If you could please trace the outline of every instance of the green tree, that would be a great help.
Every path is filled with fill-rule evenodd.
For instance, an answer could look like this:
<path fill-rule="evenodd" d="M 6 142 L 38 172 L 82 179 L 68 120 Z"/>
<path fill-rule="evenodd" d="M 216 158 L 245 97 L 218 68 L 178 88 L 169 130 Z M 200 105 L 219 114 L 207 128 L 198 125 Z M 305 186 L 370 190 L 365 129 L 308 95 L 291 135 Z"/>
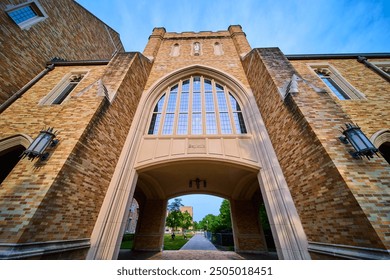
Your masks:
<path fill-rule="evenodd" d="M 180 210 L 176 210 L 169 212 L 169 213 L 166 219 L 166 225 L 171 228 L 173 229 L 171 230 L 177 230 L 177 228 L 181 226 L 183 218 L 183 215 Z"/>
<path fill-rule="evenodd" d="M 219 221 L 219 217 L 212 214 L 207 214 L 199 223 L 199 224 L 203 230 L 209 231 L 212 232 L 216 232 L 217 228 L 218 230 Z"/>
<path fill-rule="evenodd" d="M 196 230 L 201 230 L 202 229 L 197 221 L 193 221 L 193 229 Z"/>
<path fill-rule="evenodd" d="M 167 209 L 169 209 L 167 210 L 171 212 L 174 211 L 180 211 L 180 207 L 185 205 L 183 205 L 181 202 L 183 200 L 179 198 L 175 198 L 174 201 L 173 200 L 170 204 L 169 203 Z"/>
<path fill-rule="evenodd" d="M 219 216 L 220 230 L 231 230 L 232 226 L 231 219 L 231 215 L 230 204 L 228 200 L 224 199 L 222 202 L 222 203 L 219 210 L 220 212 Z"/>
<path fill-rule="evenodd" d="M 183 214 L 180 210 L 180 207 L 183 206 L 183 205 L 180 198 L 175 198 L 172 202 L 168 204 L 167 208 L 169 213 L 166 219 L 166 225 L 174 230 L 178 230 L 176 229 L 181 226 L 183 219 Z"/>
<path fill-rule="evenodd" d="M 183 213 L 182 214 L 182 221 L 181 226 L 183 229 L 183 231 L 186 230 L 193 225 L 193 220 L 190 214 L 186 211 Z"/>
<path fill-rule="evenodd" d="M 229 201 L 225 199 L 222 202 L 219 210 L 220 212 L 218 216 L 211 214 L 206 215 L 199 223 L 200 230 L 201 229 L 206 230 L 215 233 L 215 232 L 228 231 L 232 231 L 232 229 L 230 205 Z"/>

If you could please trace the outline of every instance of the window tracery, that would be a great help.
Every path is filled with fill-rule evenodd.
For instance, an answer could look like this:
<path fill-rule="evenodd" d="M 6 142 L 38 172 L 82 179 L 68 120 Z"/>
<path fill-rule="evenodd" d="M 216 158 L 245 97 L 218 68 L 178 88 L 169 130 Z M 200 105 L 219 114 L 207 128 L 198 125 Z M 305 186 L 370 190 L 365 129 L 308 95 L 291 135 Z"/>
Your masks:
<path fill-rule="evenodd" d="M 233 93 L 225 86 L 213 79 L 202 76 L 195 76 L 181 80 L 168 88 L 161 96 L 154 107 L 148 131 L 148 135 L 198 135 L 237 134 L 246 134 L 247 132 L 241 108 Z"/>

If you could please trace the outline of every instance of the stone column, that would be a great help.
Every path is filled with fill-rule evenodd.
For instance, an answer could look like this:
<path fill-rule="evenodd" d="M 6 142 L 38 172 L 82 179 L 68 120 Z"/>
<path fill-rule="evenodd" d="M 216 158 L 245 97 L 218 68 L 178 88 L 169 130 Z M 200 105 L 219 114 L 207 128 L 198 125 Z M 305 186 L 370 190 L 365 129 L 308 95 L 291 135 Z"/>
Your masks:
<path fill-rule="evenodd" d="M 246 36 L 242 29 L 243 28 L 239 25 L 230 25 L 228 29 L 230 33 L 234 43 L 237 51 L 240 56 L 244 56 L 252 50 L 246 38 Z"/>
<path fill-rule="evenodd" d="M 161 251 L 163 246 L 163 242 L 164 230 L 167 207 L 167 200 L 146 199 L 141 208 L 140 209 L 140 215 L 138 221 L 137 231 L 135 235 L 134 246 L 134 250 L 145 251 Z"/>
<path fill-rule="evenodd" d="M 166 32 L 165 28 L 154 28 L 152 34 L 149 38 L 149 40 L 142 54 L 151 60 L 152 60 L 156 57 L 162 41 Z"/>
<path fill-rule="evenodd" d="M 267 252 L 267 247 L 263 231 L 259 222 L 258 213 L 258 209 L 252 200 L 232 200 L 231 205 L 232 225 L 233 229 L 235 246 L 235 251 L 238 252 L 256 253 L 261 252 Z"/>

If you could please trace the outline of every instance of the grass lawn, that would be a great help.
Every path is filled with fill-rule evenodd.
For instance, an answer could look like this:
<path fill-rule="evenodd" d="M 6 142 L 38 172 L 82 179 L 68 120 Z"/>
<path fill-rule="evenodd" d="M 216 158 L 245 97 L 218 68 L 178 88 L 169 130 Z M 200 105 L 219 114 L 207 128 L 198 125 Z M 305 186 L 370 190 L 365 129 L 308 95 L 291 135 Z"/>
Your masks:
<path fill-rule="evenodd" d="M 181 234 L 177 234 L 174 240 L 173 241 L 170 234 L 165 234 L 164 237 L 164 246 L 163 250 L 178 250 L 194 235 L 190 234 L 186 234 L 188 239 L 184 239 L 184 238 Z M 134 237 L 134 234 L 125 234 L 122 241 L 120 249 L 132 249 Z"/>
<path fill-rule="evenodd" d="M 122 240 L 121 246 L 120 249 L 132 249 L 133 244 L 134 234 L 125 234 Z"/>
<path fill-rule="evenodd" d="M 171 234 L 165 234 L 164 237 L 164 245 L 163 250 L 179 250 L 183 245 L 187 243 L 187 241 L 194 235 L 190 234 L 187 234 L 187 239 L 183 239 L 185 238 L 180 234 L 177 234 L 174 240 L 171 238 Z"/>

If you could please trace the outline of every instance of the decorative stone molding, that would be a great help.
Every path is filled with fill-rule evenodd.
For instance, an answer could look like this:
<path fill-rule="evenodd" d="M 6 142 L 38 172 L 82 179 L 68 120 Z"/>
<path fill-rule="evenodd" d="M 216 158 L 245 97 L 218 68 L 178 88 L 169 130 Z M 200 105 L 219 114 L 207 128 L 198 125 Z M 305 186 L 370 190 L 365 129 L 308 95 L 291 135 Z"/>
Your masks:
<path fill-rule="evenodd" d="M 89 248 L 90 246 L 90 239 L 75 239 L 73 240 L 63 240 L 42 242 L 22 243 L 0 243 L 0 260 L 11 259 L 25 259 L 33 257 L 42 256 L 49 254 L 58 253 L 74 250 Z"/>
<path fill-rule="evenodd" d="M 328 255 L 341 258 L 349 259 L 372 260 L 390 260 L 390 250 L 386 250 L 374 248 L 370 248 L 351 246 L 347 245 L 335 244 L 331 244 L 315 242 L 309 242 L 309 252 Z"/>
<path fill-rule="evenodd" d="M 2 139 L 0 139 L 0 152 L 6 150 L 15 146 L 21 145 L 25 147 L 26 148 L 31 144 L 33 140 L 30 136 L 23 134 L 18 134 Z"/>
<path fill-rule="evenodd" d="M 377 147 L 378 147 L 384 143 L 386 142 L 390 142 L 390 130 L 388 129 L 384 129 L 375 133 L 370 137 L 370 141 Z"/>

